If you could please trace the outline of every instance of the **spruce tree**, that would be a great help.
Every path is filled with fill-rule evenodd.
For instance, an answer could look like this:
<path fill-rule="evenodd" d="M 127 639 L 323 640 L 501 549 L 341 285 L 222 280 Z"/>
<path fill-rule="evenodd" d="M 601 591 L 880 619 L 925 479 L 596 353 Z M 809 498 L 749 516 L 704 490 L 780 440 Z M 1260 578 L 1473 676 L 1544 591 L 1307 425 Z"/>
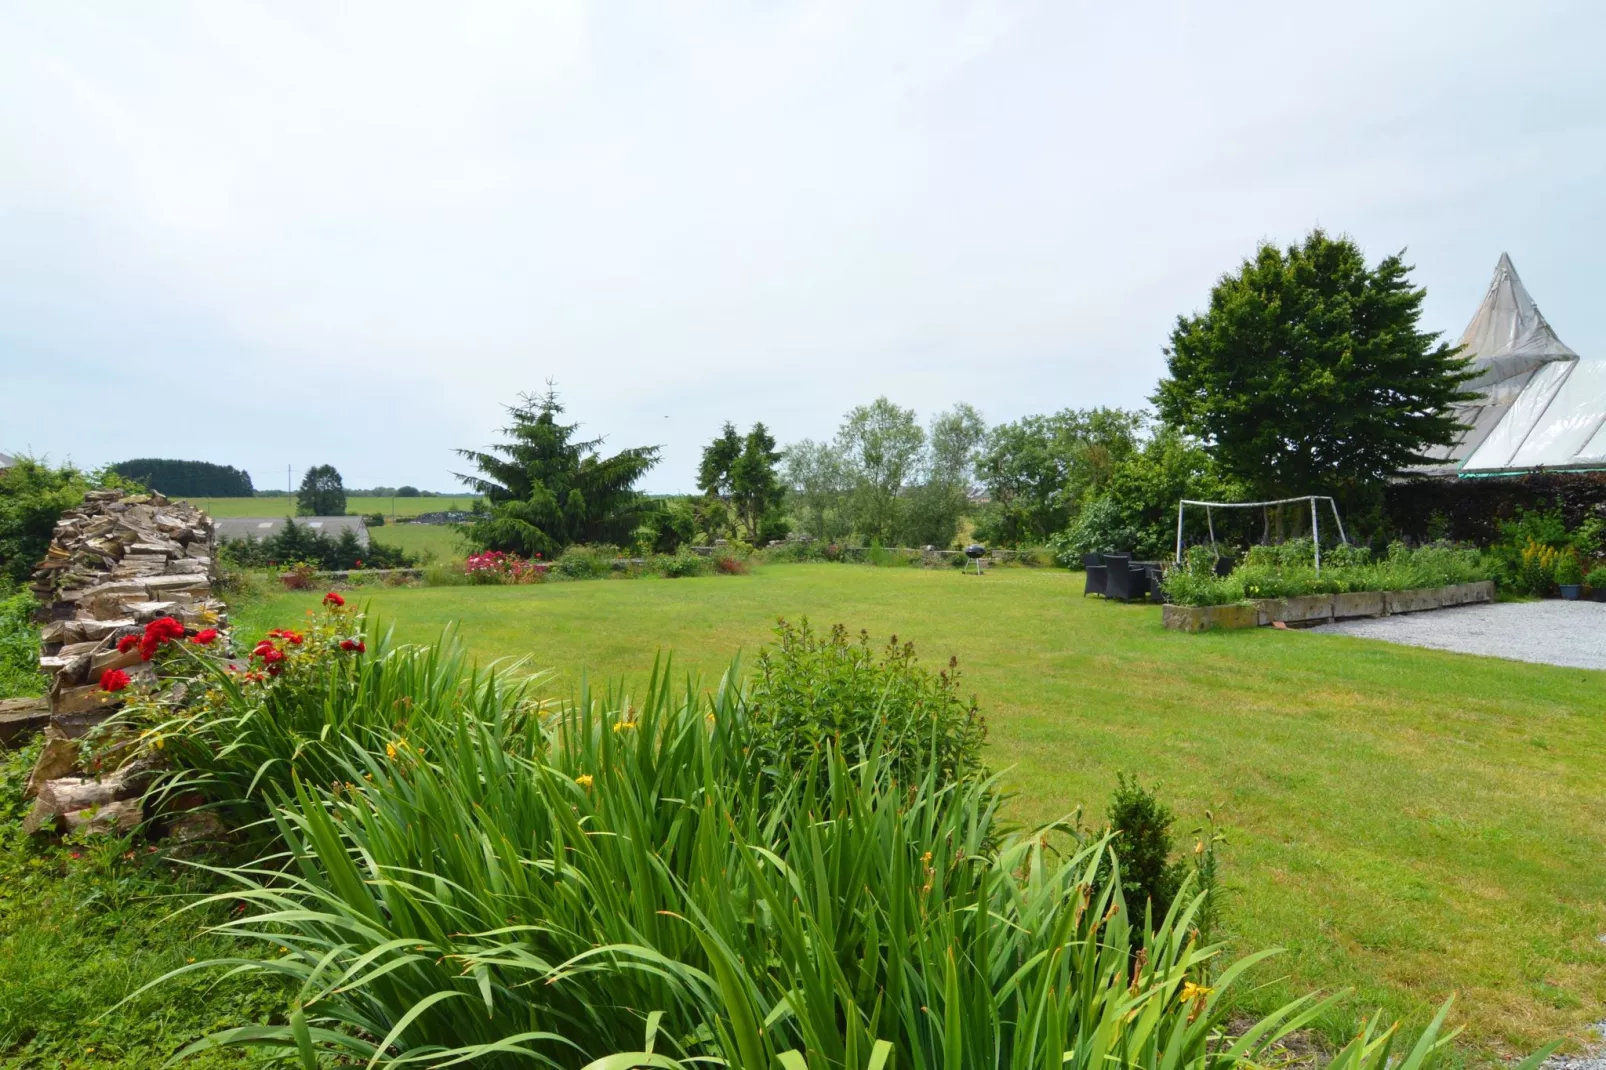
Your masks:
<path fill-rule="evenodd" d="M 502 429 L 508 440 L 482 451 L 461 449 L 455 452 L 473 462 L 481 475 L 458 475 L 459 479 L 487 499 L 487 515 L 469 524 L 465 532 L 477 548 L 553 557 L 575 543 L 625 544 L 639 521 L 646 499 L 635 485 L 659 460 L 659 446 L 629 448 L 607 458 L 597 452 L 604 439 L 575 440 L 578 425 L 559 422 L 564 409 L 550 383 L 545 393 L 521 395 L 518 403 L 506 407 L 512 422 Z"/>

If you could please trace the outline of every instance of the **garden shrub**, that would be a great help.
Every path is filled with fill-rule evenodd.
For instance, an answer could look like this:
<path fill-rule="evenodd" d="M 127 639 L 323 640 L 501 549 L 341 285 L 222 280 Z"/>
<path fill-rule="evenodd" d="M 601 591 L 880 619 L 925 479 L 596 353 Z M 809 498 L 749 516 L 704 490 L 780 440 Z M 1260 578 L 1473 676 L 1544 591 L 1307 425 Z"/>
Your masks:
<path fill-rule="evenodd" d="M 1171 827 L 1176 819 L 1173 811 L 1160 801 L 1154 789 L 1144 787 L 1135 776 L 1129 779 L 1125 772 L 1117 772 L 1117 784 L 1106 812 L 1109 831 L 1115 834 L 1110 843 L 1120 871 L 1122 892 L 1130 910 L 1140 912 L 1147 906 L 1156 920 L 1166 916 L 1182 884 L 1187 868 L 1180 860 L 1173 859 Z"/>
<path fill-rule="evenodd" d="M 46 680 L 37 665 L 40 654 L 39 632 L 30 619 L 37 603 L 28 592 L 19 592 L 0 598 L 0 698 L 43 694 Z"/>
<path fill-rule="evenodd" d="M 604 545 L 586 545 L 576 544 L 568 547 L 554 563 L 553 569 L 556 574 L 566 579 L 592 579 L 605 577 L 611 573 L 614 561 L 620 556 L 616 547 Z"/>
<path fill-rule="evenodd" d="M 1555 582 L 1559 585 L 1582 585 L 1584 573 L 1577 557 L 1573 552 L 1560 552 L 1554 571 Z"/>
<path fill-rule="evenodd" d="M 362 514 L 361 518 L 366 526 L 370 528 L 384 526 L 386 518 L 384 513 L 377 513 Z"/>
<path fill-rule="evenodd" d="M 805 620 L 796 625 L 781 619 L 775 628 L 776 643 L 762 652 L 745 701 L 753 735 L 748 745 L 763 774 L 784 787 L 811 770 L 822 771 L 822 752 L 828 747 L 854 763 L 866 760 L 876 748 L 888 752 L 893 776 L 904 784 L 919 782 L 930 770 L 941 785 L 983 774 L 981 753 L 986 726 L 975 699 L 961 697 L 956 657 L 936 674 L 919 665 L 912 642 L 898 643 L 894 635 L 878 656 L 866 631 L 850 641 L 846 627 L 836 624 L 826 636 L 817 635 Z"/>
<path fill-rule="evenodd" d="M 679 578 L 704 575 L 710 571 L 712 564 L 710 559 L 695 553 L 684 547 L 672 554 L 656 555 L 648 560 L 648 569 L 667 578 Z"/>
<path fill-rule="evenodd" d="M 244 568 L 274 568 L 293 562 L 307 562 L 319 570 L 384 569 L 417 567 L 418 558 L 400 549 L 372 539 L 365 548 L 354 531 L 346 530 L 334 538 L 287 517 L 284 527 L 277 533 L 264 539 L 244 538 L 222 540 L 218 555 L 225 563 Z"/>
<path fill-rule="evenodd" d="M 86 491 L 93 488 L 93 481 L 71 466 L 55 469 L 27 457 L 21 457 L 11 467 L 0 473 L 0 584 L 20 585 L 26 582 L 48 549 L 56 523 L 62 513 L 81 504 Z"/>
<path fill-rule="evenodd" d="M 531 561 L 514 554 L 492 550 L 470 555 L 464 562 L 463 572 L 470 584 L 512 584 L 540 582 L 546 578 L 549 569 L 547 564 L 539 560 Z"/>
<path fill-rule="evenodd" d="M 1585 584 L 1595 590 L 1606 590 L 1606 564 L 1592 568 L 1584 577 Z"/>

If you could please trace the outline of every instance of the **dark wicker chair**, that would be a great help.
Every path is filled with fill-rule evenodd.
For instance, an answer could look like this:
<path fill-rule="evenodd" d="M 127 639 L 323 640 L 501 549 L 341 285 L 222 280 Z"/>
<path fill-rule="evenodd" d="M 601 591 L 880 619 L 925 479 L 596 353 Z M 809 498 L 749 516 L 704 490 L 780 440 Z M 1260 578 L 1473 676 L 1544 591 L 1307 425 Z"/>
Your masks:
<path fill-rule="evenodd" d="M 1107 566 L 1106 597 L 1123 601 L 1129 601 L 1133 598 L 1144 598 L 1148 589 L 1148 574 L 1145 568 L 1132 566 L 1126 561 L 1112 562 Z"/>
<path fill-rule="evenodd" d="M 1083 554 L 1083 560 L 1085 576 L 1084 597 L 1090 594 L 1104 595 L 1106 583 L 1106 569 L 1099 554 Z"/>

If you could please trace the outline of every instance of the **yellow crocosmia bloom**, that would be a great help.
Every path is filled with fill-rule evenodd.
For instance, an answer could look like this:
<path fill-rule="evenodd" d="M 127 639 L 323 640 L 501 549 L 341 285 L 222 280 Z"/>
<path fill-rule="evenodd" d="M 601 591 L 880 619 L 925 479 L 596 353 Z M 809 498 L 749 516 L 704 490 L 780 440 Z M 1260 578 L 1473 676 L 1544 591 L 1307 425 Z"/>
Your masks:
<path fill-rule="evenodd" d="M 636 726 L 634 722 L 626 721 L 619 721 L 613 727 L 613 731 L 617 733 L 627 730 L 634 729 Z"/>
<path fill-rule="evenodd" d="M 575 782 L 579 785 L 585 788 L 591 787 L 593 783 L 593 777 L 589 774 L 580 774 L 575 778 Z"/>
<path fill-rule="evenodd" d="M 397 750 L 393 743 L 386 742 L 386 753 L 388 758 L 393 759 L 397 756 Z"/>
<path fill-rule="evenodd" d="M 1197 998 L 1209 995 L 1214 989 L 1199 985 L 1189 980 L 1184 985 L 1179 994 L 1179 1002 L 1185 1003 Z"/>

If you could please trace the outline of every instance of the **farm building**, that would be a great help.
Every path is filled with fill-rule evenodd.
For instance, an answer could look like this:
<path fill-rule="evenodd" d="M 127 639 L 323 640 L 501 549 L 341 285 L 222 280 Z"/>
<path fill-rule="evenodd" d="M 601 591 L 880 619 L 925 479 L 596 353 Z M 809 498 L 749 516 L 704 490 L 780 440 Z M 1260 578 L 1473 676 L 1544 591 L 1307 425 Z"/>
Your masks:
<path fill-rule="evenodd" d="M 1502 253 L 1486 296 L 1460 340 L 1479 375 L 1467 385 L 1480 399 L 1457 408 L 1457 416 L 1469 428 L 1454 446 L 1436 451 L 1433 464 L 1420 470 L 1425 474 L 1471 476 L 1515 474 L 1532 471 L 1606 469 L 1606 358 L 1583 358 L 1560 340 L 1522 283 L 1508 255 Z"/>

